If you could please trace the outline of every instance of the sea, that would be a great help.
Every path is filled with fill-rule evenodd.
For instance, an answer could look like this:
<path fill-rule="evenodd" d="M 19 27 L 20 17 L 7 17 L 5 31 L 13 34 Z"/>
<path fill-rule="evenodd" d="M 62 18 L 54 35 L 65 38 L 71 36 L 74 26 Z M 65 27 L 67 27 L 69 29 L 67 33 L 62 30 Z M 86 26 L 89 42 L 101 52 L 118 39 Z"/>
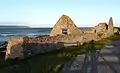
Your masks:
<path fill-rule="evenodd" d="M 34 37 L 38 36 L 49 35 L 51 30 L 51 28 L 33 28 L 19 27 L 21 28 L 17 27 L 0 27 L 0 45 L 9 40 L 11 37 L 22 36 Z"/>
<path fill-rule="evenodd" d="M 53 29 L 51 28 L 36 28 L 24 27 L 10 26 L 0 26 L 0 45 L 9 40 L 11 37 L 22 36 L 34 37 L 39 36 L 49 35 L 51 30 Z M 79 28 L 82 29 L 89 29 L 90 27 L 89 28 L 87 27 L 88 28 L 84 27 Z"/>

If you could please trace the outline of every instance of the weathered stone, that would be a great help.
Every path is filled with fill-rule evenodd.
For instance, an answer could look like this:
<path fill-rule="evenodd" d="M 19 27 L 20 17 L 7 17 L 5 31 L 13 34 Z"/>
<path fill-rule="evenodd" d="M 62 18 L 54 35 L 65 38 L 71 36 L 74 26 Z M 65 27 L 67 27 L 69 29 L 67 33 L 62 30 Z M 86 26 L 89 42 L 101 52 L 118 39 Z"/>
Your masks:
<path fill-rule="evenodd" d="M 94 27 L 91 32 L 92 33 L 96 33 L 96 29 Z"/>
<path fill-rule="evenodd" d="M 108 24 L 108 25 L 105 23 L 100 23 L 96 26 L 90 31 L 91 30 L 87 31 L 88 30 L 83 31 L 78 28 L 77 27 L 69 17 L 65 15 L 63 15 L 58 21 L 51 31 L 50 34 L 50 36 L 34 37 L 30 38 L 26 37 L 17 37 L 11 38 L 8 42 L 6 54 L 6 59 L 11 58 L 13 59 L 17 57 L 21 59 L 26 58 L 24 57 L 29 57 L 36 54 L 41 53 L 45 53 L 50 51 L 59 49 L 65 46 L 81 45 L 88 42 L 93 41 L 91 40 L 97 41 L 103 38 L 106 38 L 112 35 L 114 34 L 112 33 L 116 33 L 118 32 L 120 33 L 117 29 L 114 29 L 113 25 L 113 21 L 111 17 Z"/>
<path fill-rule="evenodd" d="M 17 58 L 23 59 L 24 58 L 23 55 L 23 38 L 25 37 L 13 37 L 15 38 L 10 38 L 10 41 L 9 39 L 6 52 L 6 56 L 5 59 L 12 58 L 12 59 Z"/>
<path fill-rule="evenodd" d="M 116 35 L 120 34 L 120 30 L 116 28 L 114 28 L 114 34 L 118 34 Z"/>
<path fill-rule="evenodd" d="M 61 34 L 59 35 L 68 34 L 76 34 L 81 33 L 83 32 L 79 29 L 77 27 L 73 22 L 69 16 L 63 15 L 61 17 L 57 22 L 50 33 L 50 36 L 55 36 Z"/>
<path fill-rule="evenodd" d="M 107 35 L 109 36 L 114 34 L 114 30 L 113 21 L 112 16 L 109 20 L 108 25 L 108 31 Z"/>
<path fill-rule="evenodd" d="M 96 26 L 94 28 L 92 31 L 92 33 L 96 33 L 100 38 L 104 38 L 109 37 L 114 34 L 114 30 L 112 16 L 109 20 L 108 26 L 106 23 L 100 23 Z"/>
<path fill-rule="evenodd" d="M 102 36 L 108 29 L 108 25 L 105 23 L 100 23 L 96 26 L 95 27 L 93 30 L 93 32 L 97 33 L 99 35 L 97 36 Z"/>
<path fill-rule="evenodd" d="M 44 53 L 54 50 L 60 49 L 65 45 L 62 43 L 57 42 L 59 41 L 55 42 L 56 41 L 52 42 L 54 41 L 51 42 L 49 39 L 52 37 L 45 37 L 35 38 L 21 37 L 15 37 L 11 38 L 8 42 L 6 53 L 6 58 L 5 56 L 6 59 L 10 58 L 13 59 L 17 58 L 22 59 L 32 56 L 39 53 Z M 42 39 L 42 43 L 41 41 Z"/>
<path fill-rule="evenodd" d="M 90 28 L 86 28 L 80 29 L 84 32 L 82 33 L 93 33 L 93 29 L 95 28 L 91 27 L 88 27 Z"/>

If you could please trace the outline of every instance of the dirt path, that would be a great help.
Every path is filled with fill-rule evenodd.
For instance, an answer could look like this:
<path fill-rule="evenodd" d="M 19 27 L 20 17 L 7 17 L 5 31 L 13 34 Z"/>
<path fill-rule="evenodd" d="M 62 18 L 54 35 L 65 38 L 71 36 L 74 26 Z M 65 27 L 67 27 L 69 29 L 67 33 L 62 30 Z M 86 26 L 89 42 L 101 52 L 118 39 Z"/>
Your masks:
<path fill-rule="evenodd" d="M 86 54 L 79 55 L 70 63 L 65 65 L 65 67 L 63 69 L 62 73 L 119 73 L 120 71 L 120 40 L 116 40 L 118 41 L 115 41 L 109 44 L 105 45 L 102 49 L 102 50 L 93 51 L 92 53 L 90 52 Z"/>

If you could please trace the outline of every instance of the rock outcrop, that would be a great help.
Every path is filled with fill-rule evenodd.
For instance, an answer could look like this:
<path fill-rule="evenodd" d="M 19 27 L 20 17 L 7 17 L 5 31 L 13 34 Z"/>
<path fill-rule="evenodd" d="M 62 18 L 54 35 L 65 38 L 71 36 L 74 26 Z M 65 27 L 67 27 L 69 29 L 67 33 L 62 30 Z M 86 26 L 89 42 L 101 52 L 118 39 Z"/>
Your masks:
<path fill-rule="evenodd" d="M 79 29 L 77 27 L 74 23 L 69 16 L 65 15 L 62 15 L 61 17 L 57 22 L 53 28 L 50 33 L 50 36 L 62 35 L 67 34 L 78 34 L 83 32 Z"/>

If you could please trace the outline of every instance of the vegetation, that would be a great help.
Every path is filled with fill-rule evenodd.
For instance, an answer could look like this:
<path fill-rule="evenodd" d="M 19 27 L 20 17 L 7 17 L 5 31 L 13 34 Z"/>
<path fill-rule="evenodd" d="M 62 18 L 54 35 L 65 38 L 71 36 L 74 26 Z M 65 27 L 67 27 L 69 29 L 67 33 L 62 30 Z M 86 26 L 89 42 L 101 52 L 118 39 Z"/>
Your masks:
<path fill-rule="evenodd" d="M 89 49 L 90 44 L 88 43 L 86 44 L 82 45 L 84 46 L 80 46 L 74 47 L 76 46 L 70 47 L 66 47 L 60 50 L 55 51 L 43 54 L 39 54 L 30 58 L 29 58 L 22 60 L 17 59 L 13 60 L 9 60 L 5 61 L 3 56 L 2 58 L 1 56 L 0 61 L 0 72 L 3 73 L 59 73 L 63 67 L 66 62 L 70 61 L 70 59 L 74 57 L 78 54 L 85 53 L 87 49 Z M 120 39 L 120 35 L 114 35 L 108 38 L 104 39 L 103 39 L 99 41 L 95 42 L 94 43 L 95 48 L 98 49 L 102 48 L 103 45 L 110 42 L 114 40 Z"/>

